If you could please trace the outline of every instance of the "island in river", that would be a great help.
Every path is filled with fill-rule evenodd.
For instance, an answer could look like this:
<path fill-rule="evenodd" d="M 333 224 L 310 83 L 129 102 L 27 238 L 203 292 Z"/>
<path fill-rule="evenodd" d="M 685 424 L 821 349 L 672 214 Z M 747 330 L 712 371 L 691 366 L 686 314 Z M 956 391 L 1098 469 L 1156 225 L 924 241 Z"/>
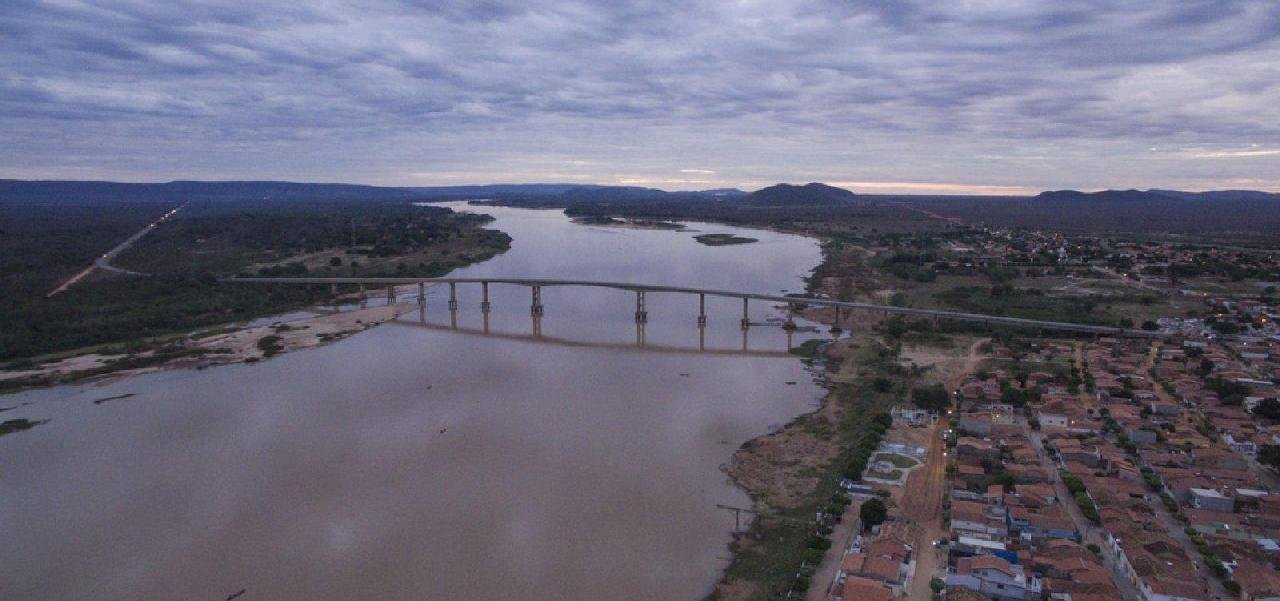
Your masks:
<path fill-rule="evenodd" d="M 754 238 L 739 236 L 732 234 L 716 233 L 710 234 L 702 234 L 694 236 L 695 240 L 702 244 L 710 246 L 721 246 L 747 244 L 759 241 Z"/>

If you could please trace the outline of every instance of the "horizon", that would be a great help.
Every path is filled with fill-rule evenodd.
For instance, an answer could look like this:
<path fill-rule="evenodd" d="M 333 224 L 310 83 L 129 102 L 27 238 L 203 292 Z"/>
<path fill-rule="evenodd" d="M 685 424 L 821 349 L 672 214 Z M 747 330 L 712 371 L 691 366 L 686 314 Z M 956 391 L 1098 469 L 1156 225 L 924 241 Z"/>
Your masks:
<path fill-rule="evenodd" d="M 1280 5 L 1256 0 L 1234 3 L 1169 1 L 1105 7 L 993 1 L 955 7 L 923 3 L 752 3 L 633 7 L 599 6 L 563 1 L 540 5 L 443 3 L 427 11 L 408 3 L 382 2 L 356 10 L 334 5 L 149 3 L 130 0 L 102 6 L 80 1 L 0 7 L 0 60 L 10 76 L 0 82 L 0 140 L 12 151 L 0 160 L 0 178 L 119 181 L 210 180 L 347 181 L 398 187 L 445 186 L 491 181 L 632 185 L 669 190 L 723 188 L 757 189 L 778 181 L 823 181 L 861 193 L 957 195 L 1029 195 L 1053 189 L 1280 190 Z"/>
<path fill-rule="evenodd" d="M 1146 193 L 1173 192 L 1197 193 L 1214 192 L 1263 192 L 1280 194 L 1280 192 L 1261 188 L 1232 188 L 1178 189 L 1153 187 L 1088 189 L 1082 188 L 1064 188 L 1002 193 L 998 187 L 988 193 L 976 192 L 925 192 L 940 187 L 933 184 L 912 184 L 897 191 L 885 191 L 885 186 L 872 182 L 779 181 L 752 188 L 733 187 L 681 188 L 676 189 L 628 184 L 601 184 L 590 182 L 550 181 L 464 183 L 433 185 L 388 185 L 348 181 L 305 181 L 281 179 L 198 179 L 180 178 L 161 181 L 137 181 L 86 179 L 28 179 L 0 177 L 0 181 L 15 181 L 31 183 L 97 183 L 131 185 L 158 185 L 178 183 L 216 184 L 221 183 L 265 183 L 311 185 L 362 186 L 378 188 L 427 189 L 474 187 L 530 186 L 570 186 L 627 187 L 651 189 L 667 193 L 694 193 L 718 190 L 735 190 L 747 194 L 778 185 L 802 186 L 814 183 L 842 189 L 864 196 L 979 197 L 993 197 L 1032 198 L 1042 193 L 1057 192 L 1077 192 L 1086 193 L 1138 191 Z M 975 186 L 970 189 L 979 190 L 984 187 Z"/>

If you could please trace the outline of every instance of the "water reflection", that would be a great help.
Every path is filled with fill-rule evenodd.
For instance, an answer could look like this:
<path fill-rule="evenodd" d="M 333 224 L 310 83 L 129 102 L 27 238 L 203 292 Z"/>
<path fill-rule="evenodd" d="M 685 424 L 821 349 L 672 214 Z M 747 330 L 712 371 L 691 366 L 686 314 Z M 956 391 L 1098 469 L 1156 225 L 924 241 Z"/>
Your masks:
<path fill-rule="evenodd" d="M 750 500 L 728 483 L 719 468 L 743 442 L 812 408 L 821 391 L 811 384 L 801 363 L 782 351 L 812 334 L 769 326 L 741 329 L 742 307 L 737 300 L 650 293 L 643 300 L 644 319 L 637 325 L 635 294 L 612 290 L 463 285 L 424 288 L 423 309 L 323 348 L 286 354 L 258 364 L 149 374 L 98 386 L 68 386 L 5 397 L 6 417 L 51 420 L 38 428 L 0 438 L 0 560 L 5 566 L 0 599 L 221 599 L 244 588 L 253 599 L 697 599 L 706 593 L 722 569 L 733 518 L 715 505 L 745 506 Z M 778 287 L 802 287 L 801 276 L 819 260 L 814 241 L 770 232 L 716 227 L 762 240 L 742 247 L 708 247 L 695 243 L 690 232 L 614 230 L 573 225 L 558 212 L 493 209 L 495 227 L 513 235 L 512 251 L 454 274 L 460 277 L 509 276 L 619 280 L 776 293 Z M 752 302 L 745 317 L 754 324 L 785 318 L 774 307 Z M 386 303 L 384 291 L 368 290 L 367 304 Z"/>
<path fill-rule="evenodd" d="M 622 350 L 632 349 L 650 352 L 678 354 L 704 354 L 730 356 L 749 356 L 782 358 L 792 356 L 788 351 L 791 347 L 787 346 L 777 350 L 753 349 L 744 344 L 741 348 L 706 348 L 705 343 L 705 331 L 699 330 L 699 344 L 695 347 L 649 344 L 645 342 L 645 323 L 636 322 L 636 339 L 634 343 L 582 340 L 546 335 L 535 325 L 530 333 L 524 334 L 513 332 L 494 332 L 486 326 L 481 328 L 461 328 L 456 325 L 456 315 L 451 315 L 451 322 L 449 326 L 427 323 L 420 308 L 418 322 L 396 321 L 391 324 L 395 326 L 419 327 L 431 330 L 446 331 L 498 339 L 531 341 L 539 343 L 575 348 L 617 349 Z M 540 320 L 535 316 L 530 320 L 535 322 Z M 744 341 L 747 336 L 747 331 L 743 330 Z"/>

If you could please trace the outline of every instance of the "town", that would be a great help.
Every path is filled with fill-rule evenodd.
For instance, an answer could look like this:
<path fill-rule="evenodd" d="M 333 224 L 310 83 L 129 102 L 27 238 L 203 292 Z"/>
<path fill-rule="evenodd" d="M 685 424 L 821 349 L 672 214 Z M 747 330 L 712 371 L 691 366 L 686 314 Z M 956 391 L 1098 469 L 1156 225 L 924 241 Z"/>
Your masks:
<path fill-rule="evenodd" d="M 1107 599 L 1170 601 L 1280 598 L 1280 592 L 1280 390 L 1280 302 L 1274 284 L 1280 265 L 1275 254 L 1168 242 L 1119 242 L 1030 230 L 956 227 L 944 232 L 882 237 L 871 261 L 899 289 L 894 295 L 902 304 L 932 299 L 971 299 L 933 284 L 940 279 L 962 282 L 980 273 L 991 281 L 981 297 L 989 309 L 1020 295 L 1067 310 L 1083 298 L 1094 321 L 1112 321 L 1154 333 L 1153 338 L 1001 334 L 980 339 L 975 347 L 980 359 L 952 376 L 939 396 L 916 390 L 892 412 L 892 425 L 861 478 L 843 482 L 854 512 L 870 503 L 876 510 L 860 512 L 861 524 L 823 563 L 839 566 L 804 598 L 849 601 L 913 598 L 1091 601 Z M 926 511 L 918 506 L 939 463 L 943 492 Z M 929 439 L 941 440 L 940 453 L 931 453 Z"/>

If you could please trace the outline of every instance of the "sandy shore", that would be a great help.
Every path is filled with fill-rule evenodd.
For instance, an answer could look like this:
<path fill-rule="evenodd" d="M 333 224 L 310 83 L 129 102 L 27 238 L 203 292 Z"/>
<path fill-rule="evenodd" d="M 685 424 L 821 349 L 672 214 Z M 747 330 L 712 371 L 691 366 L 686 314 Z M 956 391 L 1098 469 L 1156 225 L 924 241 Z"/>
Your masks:
<path fill-rule="evenodd" d="M 0 381 L 20 381 L 33 387 L 80 381 L 112 379 L 169 369 L 200 367 L 233 363 L 259 361 L 269 356 L 333 342 L 393 319 L 402 314 L 415 310 L 418 305 L 411 303 L 400 303 L 332 313 L 271 325 L 235 328 L 207 336 L 187 338 L 180 345 L 181 352 L 170 358 L 156 355 L 158 351 L 150 350 L 130 355 L 90 352 L 42 364 L 32 369 L 0 371 Z M 147 365 L 135 368 L 140 362 Z"/>

